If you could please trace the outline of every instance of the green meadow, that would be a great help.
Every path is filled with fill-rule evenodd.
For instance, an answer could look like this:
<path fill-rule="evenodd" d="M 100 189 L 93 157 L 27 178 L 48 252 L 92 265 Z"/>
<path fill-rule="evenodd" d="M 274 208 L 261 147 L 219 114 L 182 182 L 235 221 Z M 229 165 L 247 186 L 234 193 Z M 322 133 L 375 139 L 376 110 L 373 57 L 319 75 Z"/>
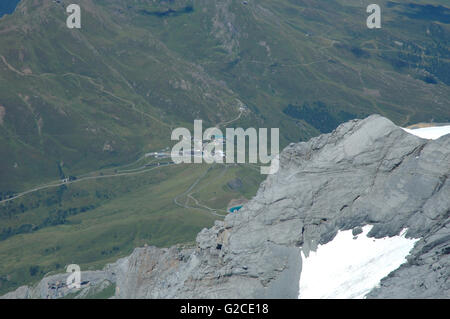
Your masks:
<path fill-rule="evenodd" d="M 377 1 L 382 8 L 382 29 L 369 30 L 366 26 L 368 0 L 262 0 L 258 1 L 204 0 L 147 1 L 141 0 L 79 0 L 82 10 L 82 29 L 67 29 L 65 4 L 46 0 L 22 0 L 15 12 L 0 19 L 0 200 L 68 177 L 77 178 L 69 184 L 40 190 L 0 205 L 0 294 L 24 284 L 37 283 L 45 274 L 64 272 L 66 264 L 77 263 L 84 269 L 98 269 L 146 244 L 162 247 L 193 244 L 197 232 L 224 216 L 231 200 L 252 199 L 264 177 L 254 165 L 216 165 L 143 166 L 168 160 L 145 158 L 146 153 L 171 149 L 171 131 L 178 126 L 192 130 L 194 119 L 202 119 L 204 127 L 280 128 L 280 147 L 332 131 L 340 123 L 378 113 L 403 126 L 421 122 L 450 122 L 450 35 L 449 6 L 446 0 L 411 1 L 407 0 Z M 244 104 L 246 111 L 241 114 L 240 109 Z M 132 174 L 110 177 L 122 173 Z"/>

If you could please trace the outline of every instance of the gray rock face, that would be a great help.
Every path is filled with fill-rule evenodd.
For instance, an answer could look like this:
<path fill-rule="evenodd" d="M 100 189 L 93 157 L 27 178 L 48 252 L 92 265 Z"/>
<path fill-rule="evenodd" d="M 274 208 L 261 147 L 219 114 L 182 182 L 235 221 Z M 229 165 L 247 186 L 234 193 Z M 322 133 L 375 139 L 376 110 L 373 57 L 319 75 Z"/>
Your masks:
<path fill-rule="evenodd" d="M 79 292 L 83 295 L 87 294 L 92 288 L 104 286 L 105 282 L 113 283 L 116 279 L 113 272 L 99 271 L 83 271 L 82 276 L 81 289 L 74 289 L 76 288 L 69 289 L 66 284 L 66 281 L 69 275 L 68 273 L 64 274 L 59 274 L 46 277 L 39 282 L 39 284 L 34 287 L 23 286 L 14 291 L 0 297 L 0 299 L 53 299 L 60 298 L 72 293 Z"/>
<path fill-rule="evenodd" d="M 369 298 L 450 298 L 449 268 L 450 234 L 449 216 L 450 212 L 450 134 L 432 142 L 421 139 L 405 132 L 383 117 L 372 116 L 364 120 L 354 120 L 339 126 L 334 132 L 314 138 L 306 143 L 291 144 L 280 155 L 281 170 L 263 182 L 256 196 L 237 213 L 228 215 L 223 222 L 216 222 L 215 226 L 198 233 L 197 247 L 192 249 L 160 249 L 152 247 L 138 248 L 131 255 L 105 267 L 98 281 L 106 278 L 117 285 L 115 298 L 297 298 L 301 268 L 301 250 L 307 255 L 319 245 L 332 241 L 338 230 L 358 229 L 367 224 L 374 225 L 369 236 L 378 238 L 397 235 L 403 228 L 408 228 L 407 237 L 421 238 L 414 247 L 406 263 L 382 280 L 380 286 L 369 293 Z M 49 294 L 42 283 L 36 288 L 19 288 L 12 297 L 43 297 Z"/>

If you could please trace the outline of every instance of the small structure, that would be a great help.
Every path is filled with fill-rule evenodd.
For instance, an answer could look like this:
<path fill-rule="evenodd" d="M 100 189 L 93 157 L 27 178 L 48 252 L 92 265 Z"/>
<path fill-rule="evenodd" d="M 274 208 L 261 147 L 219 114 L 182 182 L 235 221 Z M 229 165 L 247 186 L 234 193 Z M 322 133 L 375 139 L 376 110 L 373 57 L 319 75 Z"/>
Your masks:
<path fill-rule="evenodd" d="M 230 214 L 231 213 L 234 213 L 240 210 L 243 206 L 244 205 L 239 205 L 241 206 L 235 206 L 229 209 Z"/>

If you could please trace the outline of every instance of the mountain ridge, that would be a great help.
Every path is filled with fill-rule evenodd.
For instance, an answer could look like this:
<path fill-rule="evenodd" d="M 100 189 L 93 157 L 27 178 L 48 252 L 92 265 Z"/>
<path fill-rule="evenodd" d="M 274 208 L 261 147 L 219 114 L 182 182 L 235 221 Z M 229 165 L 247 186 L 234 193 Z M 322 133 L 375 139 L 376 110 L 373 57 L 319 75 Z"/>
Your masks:
<path fill-rule="evenodd" d="M 22 0 L 13 14 L 0 18 L 0 257 L 0 293 L 35 282 L 45 274 L 61 272 L 68 263 L 76 262 L 84 269 L 99 269 L 145 243 L 160 247 L 194 241 L 198 231 L 226 215 L 230 201 L 254 196 L 261 179 L 250 165 L 175 166 L 147 154 L 169 151 L 171 130 L 176 127 L 192 128 L 194 119 L 201 119 L 210 127 L 219 126 L 280 128 L 280 146 L 309 139 L 322 133 L 332 132 L 340 123 L 378 113 L 400 126 L 421 122 L 450 123 L 450 78 L 450 27 L 446 14 L 450 9 L 446 0 L 396 1 L 379 0 L 382 11 L 382 29 L 370 30 L 366 25 L 368 0 L 250 0 L 181 0 L 159 1 L 135 0 L 79 0 L 82 12 L 82 29 L 68 29 L 66 24 L 68 0 Z M 234 179 L 240 179 L 239 189 L 228 186 Z"/>
<path fill-rule="evenodd" d="M 381 116 L 371 116 L 363 120 L 355 120 L 342 124 L 334 132 L 313 138 L 309 141 L 289 145 L 280 155 L 280 172 L 270 176 L 262 184 L 255 197 L 237 213 L 228 215 L 223 222 L 218 220 L 213 228 L 203 230 L 198 234 L 195 247 L 185 248 L 175 246 L 170 248 L 143 247 L 135 249 L 131 255 L 106 266 L 102 271 L 82 272 L 82 278 L 91 284 L 78 295 L 82 297 L 100 285 L 115 285 L 115 293 L 110 297 L 123 298 L 297 298 L 302 264 L 301 251 L 307 256 L 321 244 L 325 244 L 333 240 L 339 230 L 356 229 L 365 225 L 373 225 L 368 237 L 379 238 L 395 236 L 406 228 L 408 238 L 420 238 L 407 258 L 407 262 L 387 276 L 366 296 L 370 298 L 448 298 L 450 289 L 448 282 L 450 258 L 448 254 L 449 245 L 450 183 L 448 178 L 450 171 L 450 134 L 435 140 L 424 140 L 406 132 Z M 23 287 L 2 297 L 7 298 L 51 298 L 64 296 L 71 292 L 62 284 L 56 290 L 57 283 L 64 283 L 66 276 L 61 274 L 45 278 L 35 288 Z"/>

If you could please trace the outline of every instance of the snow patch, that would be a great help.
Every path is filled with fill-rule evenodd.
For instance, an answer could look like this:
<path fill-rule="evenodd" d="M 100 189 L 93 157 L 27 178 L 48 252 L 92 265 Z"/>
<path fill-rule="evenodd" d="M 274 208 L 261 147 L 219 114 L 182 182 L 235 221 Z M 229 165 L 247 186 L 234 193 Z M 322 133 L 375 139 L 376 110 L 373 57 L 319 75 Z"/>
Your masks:
<path fill-rule="evenodd" d="M 363 232 L 356 237 L 352 236 L 352 231 L 339 231 L 332 241 L 324 245 L 319 245 L 316 252 L 311 252 L 307 258 L 302 251 L 302 268 L 299 286 L 299 298 L 304 299 L 318 298 L 337 299 L 353 299 L 364 298 L 366 294 L 379 285 L 380 280 L 396 269 L 406 261 L 406 257 L 419 239 L 410 239 L 405 237 L 406 230 L 397 236 L 378 239 L 366 237 L 373 226 L 369 225 L 363 228 Z"/>
<path fill-rule="evenodd" d="M 408 129 L 404 128 L 402 129 L 409 133 L 425 139 L 430 139 L 434 140 L 440 138 L 440 137 L 445 135 L 450 134 L 450 125 L 446 126 L 428 127 L 416 129 Z"/>

